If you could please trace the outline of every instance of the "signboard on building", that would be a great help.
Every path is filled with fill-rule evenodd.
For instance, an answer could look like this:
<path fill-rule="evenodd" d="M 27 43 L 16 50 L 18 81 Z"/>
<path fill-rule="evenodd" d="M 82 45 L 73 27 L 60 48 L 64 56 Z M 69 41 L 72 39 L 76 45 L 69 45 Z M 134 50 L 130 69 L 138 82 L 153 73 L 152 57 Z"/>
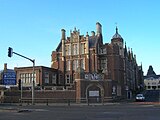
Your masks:
<path fill-rule="evenodd" d="M 3 72 L 3 84 L 6 85 L 16 85 L 16 73 L 12 70 L 8 70 L 5 72 Z"/>
<path fill-rule="evenodd" d="M 99 95 L 99 91 L 89 91 L 89 96 L 92 97 L 96 96 L 97 98 Z"/>
<path fill-rule="evenodd" d="M 85 74 L 85 79 L 88 80 L 103 80 L 104 78 L 103 74 L 95 73 L 87 73 L 89 74 Z"/>

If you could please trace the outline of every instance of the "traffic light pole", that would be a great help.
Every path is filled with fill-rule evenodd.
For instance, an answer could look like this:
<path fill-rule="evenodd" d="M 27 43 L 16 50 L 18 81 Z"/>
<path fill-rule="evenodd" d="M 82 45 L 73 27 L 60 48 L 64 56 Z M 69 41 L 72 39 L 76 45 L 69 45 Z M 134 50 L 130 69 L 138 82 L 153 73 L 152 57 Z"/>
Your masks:
<path fill-rule="evenodd" d="M 20 100 L 21 103 L 20 104 L 22 105 L 22 102 L 23 92 L 22 88 L 23 90 L 23 82 L 24 81 L 20 80 L 21 84 L 20 88 L 21 86 L 21 102 Z"/>
<path fill-rule="evenodd" d="M 33 76 L 32 76 L 32 105 L 34 105 L 34 93 L 35 93 L 35 80 L 34 80 L 34 77 L 35 77 L 35 60 L 34 59 L 33 60 L 31 59 L 15 52 L 13 52 L 13 49 L 10 46 L 8 50 L 8 57 L 12 57 L 12 54 L 14 53 L 15 54 L 26 59 L 30 60 L 33 63 Z M 22 88 L 21 88 L 21 92 L 22 92 Z M 22 93 L 21 93 L 21 97 L 22 97 Z M 21 99 L 22 99 L 22 98 Z"/>
<path fill-rule="evenodd" d="M 32 105 L 34 105 L 34 98 L 35 94 L 34 96 L 35 90 L 35 79 L 34 81 L 35 73 L 35 60 L 33 60 L 33 79 L 32 83 L 33 81 L 32 86 Z"/>

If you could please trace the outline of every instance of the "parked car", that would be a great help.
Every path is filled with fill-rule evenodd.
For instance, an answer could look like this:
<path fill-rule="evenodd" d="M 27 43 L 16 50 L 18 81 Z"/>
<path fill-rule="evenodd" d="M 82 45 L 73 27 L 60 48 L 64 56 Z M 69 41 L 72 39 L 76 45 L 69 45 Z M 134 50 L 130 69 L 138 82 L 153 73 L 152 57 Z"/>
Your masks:
<path fill-rule="evenodd" d="M 136 97 L 136 101 L 145 101 L 145 96 L 142 94 L 137 94 Z"/>

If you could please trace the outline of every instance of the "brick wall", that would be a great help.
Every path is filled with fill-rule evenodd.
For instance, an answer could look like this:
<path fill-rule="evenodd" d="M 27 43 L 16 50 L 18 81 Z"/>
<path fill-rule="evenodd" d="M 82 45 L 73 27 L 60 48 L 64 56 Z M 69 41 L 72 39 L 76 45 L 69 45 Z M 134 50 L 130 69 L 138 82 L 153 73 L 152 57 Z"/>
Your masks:
<path fill-rule="evenodd" d="M 66 91 L 35 91 L 35 99 L 39 98 L 46 99 L 44 98 L 49 99 L 60 99 L 58 100 L 65 99 L 73 99 L 74 101 L 75 97 L 75 90 L 66 90 L 68 91 L 64 90 Z M 4 94 L 2 102 L 9 103 L 15 103 L 19 102 L 20 96 L 21 95 L 20 91 L 4 91 Z M 23 95 L 22 93 L 23 98 L 31 99 L 32 98 L 32 94 L 31 91 L 23 91 Z"/>

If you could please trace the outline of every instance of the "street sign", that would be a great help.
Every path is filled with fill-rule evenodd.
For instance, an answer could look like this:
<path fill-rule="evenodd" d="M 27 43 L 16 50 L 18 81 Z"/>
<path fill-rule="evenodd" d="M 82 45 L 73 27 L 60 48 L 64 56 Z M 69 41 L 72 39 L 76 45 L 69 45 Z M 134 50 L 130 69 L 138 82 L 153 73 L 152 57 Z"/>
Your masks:
<path fill-rule="evenodd" d="M 3 73 L 3 84 L 6 85 L 16 85 L 16 73 L 12 70 L 7 70 L 7 71 Z"/>

